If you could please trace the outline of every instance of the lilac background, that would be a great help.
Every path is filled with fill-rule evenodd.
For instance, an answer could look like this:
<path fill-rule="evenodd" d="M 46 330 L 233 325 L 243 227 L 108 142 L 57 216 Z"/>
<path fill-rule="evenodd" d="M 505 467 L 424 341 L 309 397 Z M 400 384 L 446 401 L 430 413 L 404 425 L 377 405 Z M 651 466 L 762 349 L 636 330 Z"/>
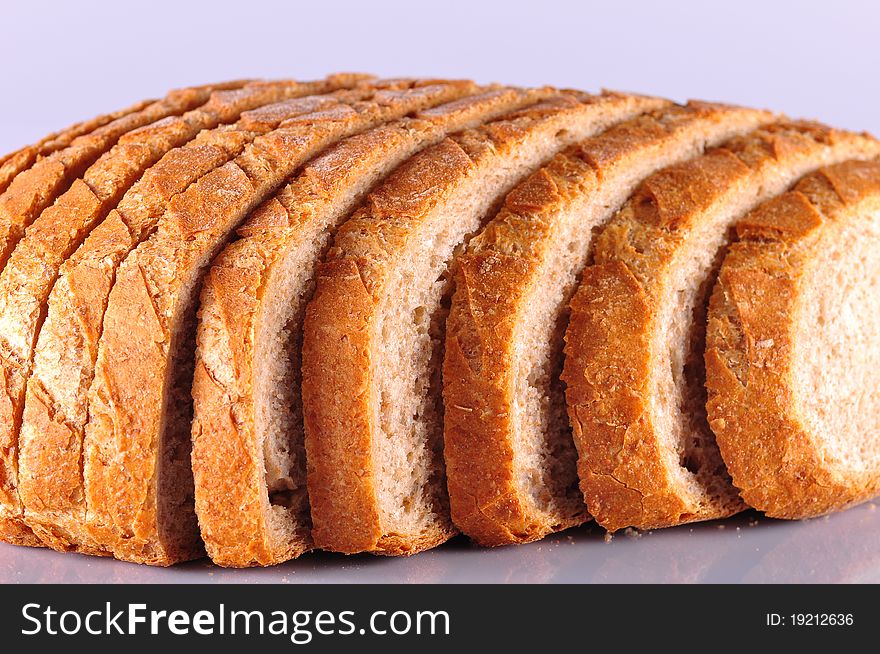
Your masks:
<path fill-rule="evenodd" d="M 814 117 L 841 127 L 880 132 L 880 112 L 877 108 L 880 46 L 876 33 L 880 4 L 869 0 L 738 0 L 726 3 L 688 0 L 601 2 L 486 0 L 320 2 L 147 0 L 143 2 L 61 2 L 0 0 L 0 90 L 0 153 L 12 150 L 70 122 L 127 105 L 143 97 L 161 95 L 172 87 L 242 77 L 318 77 L 332 71 L 359 70 L 384 75 L 456 76 L 518 84 L 552 84 L 593 90 L 603 86 L 680 98 L 695 97 L 768 107 L 800 117 Z"/>

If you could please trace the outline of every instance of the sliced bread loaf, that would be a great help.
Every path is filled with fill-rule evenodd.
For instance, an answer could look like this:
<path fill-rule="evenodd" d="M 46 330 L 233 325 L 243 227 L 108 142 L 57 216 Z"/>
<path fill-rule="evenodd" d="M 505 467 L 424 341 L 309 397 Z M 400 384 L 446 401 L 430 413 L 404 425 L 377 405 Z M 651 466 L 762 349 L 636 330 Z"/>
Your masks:
<path fill-rule="evenodd" d="M 80 526 L 84 519 L 81 446 L 87 406 L 86 393 L 91 380 L 106 299 L 120 259 L 152 230 L 171 198 L 201 176 L 239 154 L 248 142 L 278 126 L 282 120 L 337 103 L 339 98 L 319 96 L 293 99 L 360 83 L 360 77 L 339 76 L 318 82 L 254 82 L 240 89 L 216 92 L 203 107 L 128 134 L 29 227 L 0 278 L 0 332 L 6 361 L 15 362 L 6 391 L 13 409 L 25 406 L 19 434 L 19 490 L 28 524 L 48 544 L 59 549 L 84 548 L 89 540 Z M 130 182 L 161 155 L 161 159 L 146 171 L 132 187 Z M 211 128 L 238 120 L 235 125 Z M 81 240 L 83 244 L 67 259 Z M 26 379 L 30 390 L 24 395 Z"/>
<path fill-rule="evenodd" d="M 212 560 L 224 566 L 272 565 L 297 556 L 311 547 L 300 392 L 300 354 L 303 313 L 312 293 L 317 266 L 334 231 L 377 182 L 416 151 L 441 139 L 445 133 L 474 125 L 549 94 L 549 90 L 496 89 L 444 104 L 346 139 L 304 166 L 282 191 L 260 206 L 237 231 L 238 239 L 228 244 L 212 263 L 202 288 L 194 382 L 193 462 L 196 508 L 202 536 Z"/>
<path fill-rule="evenodd" d="M 568 304 L 588 255 L 593 232 L 617 211 L 641 180 L 660 168 L 699 155 L 704 149 L 773 119 L 771 113 L 694 101 L 686 106 L 672 105 L 632 118 L 561 152 L 507 195 L 503 208 L 469 244 L 465 253 L 457 259 L 451 310 L 447 321 L 443 377 L 445 457 L 452 518 L 456 526 L 483 546 L 536 540 L 551 532 L 584 522 L 588 515 L 578 484 L 575 451 L 565 405 L 564 389 L 560 381 Z"/>
<path fill-rule="evenodd" d="M 400 82 L 376 90 L 365 100 L 343 103 L 283 122 L 279 128 L 254 140 L 236 159 L 205 175 L 170 202 L 154 233 L 127 256 L 119 267 L 108 301 L 89 398 L 89 415 L 84 446 L 84 473 L 87 507 L 87 528 L 94 539 L 123 559 L 163 565 L 202 554 L 193 505 L 193 482 L 190 458 L 192 406 L 191 398 L 198 291 L 206 268 L 240 222 L 309 159 L 337 141 L 390 120 L 474 92 L 473 82 Z"/>
<path fill-rule="evenodd" d="M 439 378 L 448 283 L 447 270 L 455 252 L 515 184 L 560 149 L 607 126 L 663 104 L 662 100 L 609 93 L 595 97 L 573 92 L 560 95 L 453 136 L 415 155 L 372 192 L 364 205 L 340 229 L 324 263 L 320 266 L 316 293 L 308 307 L 304 330 L 302 381 L 309 489 L 315 546 L 348 553 L 367 551 L 386 554 L 408 554 L 440 544 L 455 533 L 448 512 L 442 451 L 442 411 Z"/>
<path fill-rule="evenodd" d="M 646 179 L 597 238 L 593 265 L 586 268 L 571 305 L 563 379 L 567 386 L 567 402 L 579 456 L 578 469 L 588 508 L 599 523 L 612 531 L 627 526 L 652 528 L 726 516 L 743 509 L 743 502 L 731 482 L 706 419 L 703 356 L 705 342 L 706 306 L 730 227 L 749 210 L 785 189 L 798 178 L 822 166 L 853 158 L 871 158 L 880 153 L 880 143 L 868 137 L 837 131 L 814 123 L 783 121 L 734 139 L 701 157 L 663 170 Z"/>
<path fill-rule="evenodd" d="M 35 143 L 3 156 L 0 160 L 0 193 L 4 192 L 16 175 L 29 168 L 38 160 L 68 146 L 75 139 L 109 123 L 130 114 L 140 111 L 157 100 L 151 99 L 139 102 L 129 107 L 112 113 L 101 115 L 92 119 L 80 122 L 47 136 Z"/>
<path fill-rule="evenodd" d="M 733 481 L 747 503 L 778 519 L 814 517 L 863 500 L 880 493 L 880 259 L 880 162 L 851 161 L 820 170 L 800 181 L 792 190 L 764 204 L 737 224 L 738 241 L 731 245 L 722 265 L 709 308 L 706 359 L 708 418 Z"/>

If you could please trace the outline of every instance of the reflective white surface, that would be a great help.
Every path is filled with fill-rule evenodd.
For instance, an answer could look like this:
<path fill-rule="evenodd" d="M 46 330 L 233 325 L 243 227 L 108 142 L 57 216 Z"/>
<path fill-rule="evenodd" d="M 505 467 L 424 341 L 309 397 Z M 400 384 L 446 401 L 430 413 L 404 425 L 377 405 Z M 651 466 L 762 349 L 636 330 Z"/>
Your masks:
<path fill-rule="evenodd" d="M 594 526 L 581 527 L 529 545 L 486 550 L 473 547 L 460 537 L 440 548 L 408 558 L 387 558 L 362 555 L 349 557 L 317 552 L 280 566 L 261 569 L 227 570 L 201 560 L 167 569 L 154 568 L 105 559 L 0 544 L 0 583 L 469 583 L 809 583 L 880 582 L 880 511 L 872 502 L 829 517 L 800 522 L 775 521 L 750 513 L 725 521 L 640 533 L 620 533 L 607 542 L 601 529 Z"/>

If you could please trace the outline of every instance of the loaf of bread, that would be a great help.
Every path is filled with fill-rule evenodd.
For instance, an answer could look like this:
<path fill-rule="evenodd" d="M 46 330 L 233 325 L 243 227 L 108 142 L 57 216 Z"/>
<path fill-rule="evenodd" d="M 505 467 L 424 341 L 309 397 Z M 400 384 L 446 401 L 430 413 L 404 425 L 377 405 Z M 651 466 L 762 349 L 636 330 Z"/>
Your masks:
<path fill-rule="evenodd" d="M 0 159 L 0 540 L 164 566 L 208 554 L 220 566 L 276 565 L 314 549 L 404 556 L 439 545 L 460 531 L 486 546 L 528 542 L 593 519 L 607 529 L 664 527 L 730 515 L 747 507 L 789 519 L 823 515 L 880 494 L 880 343 L 876 342 L 880 272 L 880 141 L 765 111 L 694 101 L 685 105 L 633 94 L 480 85 L 466 80 L 390 79 L 344 73 L 313 82 L 243 80 L 184 89 L 67 127 Z"/>

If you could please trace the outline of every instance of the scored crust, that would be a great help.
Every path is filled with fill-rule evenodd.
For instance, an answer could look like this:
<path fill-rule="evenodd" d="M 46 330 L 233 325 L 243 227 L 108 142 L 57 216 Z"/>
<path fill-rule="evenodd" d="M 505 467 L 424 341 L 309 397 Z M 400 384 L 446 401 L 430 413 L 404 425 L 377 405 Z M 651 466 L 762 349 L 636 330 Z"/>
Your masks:
<path fill-rule="evenodd" d="M 238 239 L 228 244 L 212 263 L 201 292 L 197 354 L 194 381 L 193 464 L 196 506 L 202 536 L 212 560 L 224 566 L 270 565 L 296 557 L 311 547 L 309 506 L 305 486 L 305 462 L 299 380 L 301 330 L 305 303 L 310 299 L 316 267 L 336 227 L 382 177 L 416 151 L 442 138 L 446 132 L 469 127 L 549 94 L 549 90 L 495 89 L 444 104 L 345 140 L 307 164 L 283 190 L 256 210 L 237 231 Z"/>
<path fill-rule="evenodd" d="M 384 554 L 411 554 L 443 542 L 455 533 L 446 505 L 442 457 L 442 425 L 428 417 L 440 410 L 439 388 L 410 391 L 412 398 L 394 395 L 395 412 L 412 412 L 415 428 L 426 433 L 397 444 L 399 459 L 412 454 L 414 468 L 406 473 L 406 485 L 414 485 L 399 502 L 400 521 L 411 519 L 403 534 L 383 510 L 383 497 L 394 492 L 397 473 L 382 476 L 382 451 L 395 449 L 389 444 L 408 437 L 382 425 L 380 394 L 383 369 L 407 358 L 430 378 L 439 372 L 440 340 L 431 330 L 442 330 L 442 317 L 430 306 L 410 306 L 417 294 L 429 289 L 407 287 L 406 276 L 437 273 L 439 283 L 427 283 L 442 296 L 446 283 L 442 278 L 455 244 L 478 226 L 499 197 L 557 150 L 612 123 L 662 104 L 661 100 L 607 93 L 599 97 L 568 93 L 448 138 L 408 160 L 371 194 L 364 206 L 341 228 L 320 270 L 315 295 L 308 307 L 304 329 L 302 385 L 309 487 L 315 546 L 347 553 L 366 551 Z M 404 351 L 383 361 L 380 351 L 403 338 L 398 334 L 381 337 L 384 306 L 393 303 L 400 315 L 415 315 L 420 322 L 403 329 L 418 329 L 419 352 Z M 405 264 L 410 252 L 448 232 L 443 243 L 422 252 L 424 264 Z M 406 378 L 398 382 L 413 387 L 426 381 Z"/>
<path fill-rule="evenodd" d="M 12 402 L 25 405 L 19 437 L 19 486 L 27 522 L 47 544 L 57 549 L 96 549 L 80 526 L 85 518 L 82 479 L 81 446 L 87 406 L 86 392 L 91 380 L 106 300 L 119 261 L 154 229 L 170 198 L 186 189 L 190 183 L 240 153 L 248 141 L 276 127 L 283 119 L 314 110 L 334 99 L 304 96 L 352 86 L 362 78 L 345 74 L 317 82 L 255 82 L 240 89 L 215 92 L 205 105 L 180 117 L 170 118 L 127 135 L 87 172 L 83 182 L 74 183 L 87 198 L 91 189 L 111 189 L 115 195 L 125 193 L 121 200 L 92 201 L 94 210 L 72 201 L 56 203 L 31 225 L 0 279 L 0 288 L 8 288 L 0 303 L 15 329 L 16 360 L 22 363 L 20 377 L 28 381 L 26 397 L 13 396 Z M 131 152 L 148 151 L 149 161 L 133 170 Z M 70 249 L 85 237 L 80 247 L 67 259 Z M 9 392 L 24 390 L 23 382 Z M 239 120 L 235 125 L 215 126 Z"/>
<path fill-rule="evenodd" d="M 391 119 L 472 92 L 474 83 L 400 80 L 379 87 L 368 99 L 336 105 L 282 122 L 280 128 L 253 140 L 236 159 L 212 171 L 173 199 L 153 234 L 128 255 L 119 267 L 108 302 L 89 398 L 89 415 L 84 446 L 84 473 L 88 511 L 86 529 L 119 558 L 163 565 L 202 554 L 193 506 L 190 458 L 191 398 L 197 292 L 206 267 L 237 225 L 303 163 L 334 142 Z"/>
<path fill-rule="evenodd" d="M 19 149 L 0 158 L 0 194 L 7 188 L 16 175 L 29 168 L 38 160 L 68 146 L 75 139 L 122 117 L 140 111 L 157 100 L 149 99 L 137 103 L 124 109 L 77 123 L 57 132 L 50 134 L 37 142 Z"/>
<path fill-rule="evenodd" d="M 748 504 L 776 518 L 804 518 L 824 514 L 864 500 L 880 492 L 880 470 L 875 461 L 861 470 L 849 466 L 825 442 L 830 436 L 817 432 L 806 418 L 798 402 L 798 378 L 794 371 L 799 352 L 821 337 L 823 327 L 818 315 L 811 313 L 808 333 L 798 323 L 797 315 L 811 277 L 821 275 L 824 284 L 834 284 L 835 270 L 814 268 L 824 249 L 844 238 L 845 249 L 853 236 L 846 228 L 874 221 L 874 239 L 880 232 L 880 163 L 852 161 L 820 170 L 800 181 L 792 190 L 762 205 L 736 225 L 738 241 L 730 245 L 710 301 L 705 360 L 709 397 L 708 418 L 734 482 Z M 855 373 L 849 366 L 857 361 L 837 360 L 830 371 L 832 380 Z M 839 311 L 844 289 L 836 288 L 833 312 Z M 849 257 L 834 262 L 840 267 L 855 265 Z M 876 398 L 877 389 L 868 387 L 861 391 Z M 876 311 L 876 307 L 863 306 L 862 311 Z M 860 460 L 866 452 L 855 453 Z M 867 345 L 876 348 L 876 340 Z"/>
<path fill-rule="evenodd" d="M 160 119 L 180 114 L 203 104 L 214 90 L 239 88 L 244 82 L 195 87 L 172 91 L 162 100 L 151 103 L 138 111 L 126 114 L 87 133 L 74 138 L 69 145 L 50 154 L 16 176 L 0 197 L 0 271 L 4 270 L 11 255 L 27 227 L 47 207 L 103 153 L 114 145 L 124 134 Z M 41 544 L 21 519 L 21 506 L 17 491 L 17 435 L 21 412 L 21 397 L 26 377 L 22 375 L 22 363 L 14 355 L 14 347 L 4 336 L 0 338 L 0 445 L 0 540 L 35 546 Z M 11 316 L 0 316 L 0 322 L 8 333 L 17 331 L 16 319 Z M 88 200 L 75 190 L 73 195 L 89 204 Z"/>
<path fill-rule="evenodd" d="M 123 116 L 74 139 L 68 146 L 38 161 L 31 167 L 17 175 L 0 197 L 0 271 L 6 265 L 6 261 L 28 225 L 95 162 L 101 155 L 112 147 L 124 134 L 167 117 L 178 115 L 195 108 L 207 101 L 213 91 L 240 87 L 243 83 L 227 85 L 192 87 L 172 91 L 163 99 L 152 103 L 140 110 Z"/>
<path fill-rule="evenodd" d="M 446 325 L 446 349 L 444 365 L 444 449 L 453 522 L 482 546 L 529 542 L 584 521 L 588 514 L 577 482 L 576 455 L 565 410 L 564 390 L 558 378 L 561 366 L 566 309 L 580 271 L 587 261 L 591 233 L 617 210 L 640 180 L 663 166 L 699 155 L 703 149 L 772 120 L 772 113 L 693 101 L 690 105 L 664 107 L 619 124 L 560 153 L 510 193 L 501 210 L 471 242 L 457 262 L 452 306 Z"/>
<path fill-rule="evenodd" d="M 579 453 L 579 476 L 588 507 L 598 522 L 612 531 L 627 526 L 651 528 L 729 516 L 745 507 L 730 480 L 705 417 L 703 350 L 705 339 L 705 311 L 720 252 L 735 221 L 759 203 L 782 191 L 799 177 L 825 165 L 852 158 L 870 158 L 878 154 L 878 143 L 869 137 L 835 130 L 814 123 L 783 121 L 735 139 L 697 159 L 664 170 L 647 179 L 597 239 L 593 265 L 586 268 L 579 288 L 572 300 L 564 369 L 568 408 Z"/>

